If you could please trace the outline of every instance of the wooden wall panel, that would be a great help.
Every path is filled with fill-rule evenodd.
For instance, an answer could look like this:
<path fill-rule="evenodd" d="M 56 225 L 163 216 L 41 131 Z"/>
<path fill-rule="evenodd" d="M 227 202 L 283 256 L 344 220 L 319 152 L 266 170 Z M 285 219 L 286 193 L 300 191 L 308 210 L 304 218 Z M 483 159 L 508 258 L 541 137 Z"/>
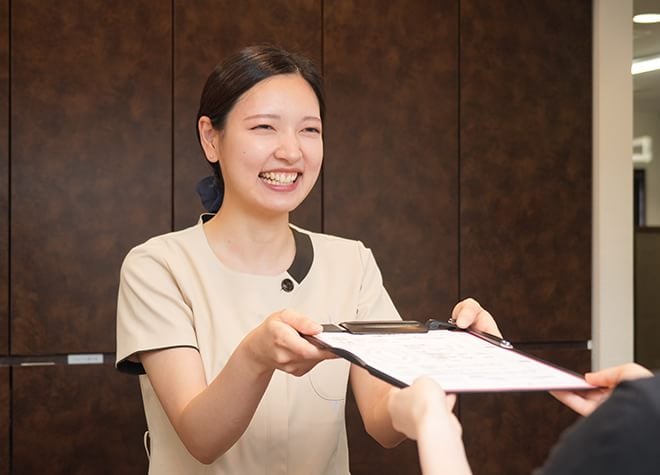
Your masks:
<path fill-rule="evenodd" d="M 493 312 L 507 337 L 515 341 L 587 340 L 590 332 L 591 122 L 591 3 L 563 0 L 522 5 L 511 0 L 486 3 L 473 0 L 323 2 L 319 0 L 256 0 L 128 1 L 63 0 L 54 4 L 28 0 L 12 1 L 11 177 L 7 176 L 9 139 L 2 106 L 8 91 L 8 0 L 0 0 L 0 354 L 7 352 L 7 262 L 11 224 L 12 353 L 25 354 L 114 351 L 114 314 L 119 265 L 129 248 L 151 236 L 193 224 L 202 210 L 194 186 L 210 172 L 195 138 L 195 116 L 203 83 L 214 65 L 235 49 L 258 42 L 272 42 L 308 55 L 324 68 L 328 98 L 324 176 L 292 220 L 304 227 L 363 240 L 374 251 L 390 293 L 405 319 L 446 318 L 459 295 L 477 297 Z M 145 423 L 136 380 L 116 373 L 110 366 L 68 367 L 0 368 L 0 446 L 9 448 L 2 416 L 9 406 L 9 373 L 13 371 L 13 473 L 146 473 L 142 439 Z M 475 473 L 527 473 L 542 460 L 559 433 L 575 417 L 545 394 L 520 394 L 462 396 L 460 407 L 467 449 Z M 416 446 L 411 441 L 394 450 L 383 450 L 366 435 L 351 397 L 346 410 L 353 474 L 419 473 Z M 556 348 L 540 353 L 552 361 L 583 371 L 588 368 L 589 352 Z M 6 454 L 0 451 L 0 475 L 9 471 Z M 7 209 L 11 197 L 11 223 Z"/>
<path fill-rule="evenodd" d="M 30 475 L 40 473 L 70 475 L 81 474 L 143 474 L 147 472 L 147 459 L 143 445 L 143 437 L 146 427 L 137 378 L 119 373 L 110 365 L 73 366 L 60 365 L 45 367 L 21 367 L 13 369 L 13 475 Z"/>
<path fill-rule="evenodd" d="M 494 475 L 523 474 L 530 474 L 534 469 L 542 464 L 563 431 L 577 420 L 578 416 L 547 393 L 531 393 L 520 392 L 512 393 L 460 395 L 460 419 L 463 426 L 463 438 L 467 454 L 473 473 Z M 539 357 L 581 373 L 589 371 L 591 356 L 589 350 L 563 349 L 528 350 Z"/>
<path fill-rule="evenodd" d="M 365 1 L 361 2 L 330 2 L 325 7 L 324 63 L 329 113 L 326 122 L 326 147 L 324 193 L 325 232 L 361 239 L 373 250 L 393 299 L 404 317 L 423 320 L 431 315 L 448 316 L 458 294 L 456 278 L 457 266 L 457 64 L 456 3 L 451 1 L 387 2 Z"/>
<path fill-rule="evenodd" d="M 457 282 L 457 9 L 454 1 L 408 1 L 325 2 L 324 7 L 324 67 L 329 113 L 325 122 L 324 230 L 329 233 L 363 240 L 373 251 L 382 271 L 385 284 L 404 318 L 425 319 L 432 315 L 447 319 L 458 295 Z M 347 414 L 352 473 L 414 473 L 419 470 L 415 445 L 408 443 L 394 450 L 384 450 L 366 435 L 353 402 L 349 400 Z"/>
<path fill-rule="evenodd" d="M 660 294 L 657 289 L 660 281 L 660 227 L 636 229 L 635 234 L 635 258 L 634 262 L 635 276 L 635 361 L 649 368 L 660 369 L 660 346 L 657 341 L 660 334 Z"/>
<path fill-rule="evenodd" d="M 476 297 L 493 313 L 506 336 L 515 341 L 586 340 L 590 338 L 591 238 L 591 106 L 592 20 L 591 3 L 568 0 L 523 3 L 513 0 L 490 2 L 462 0 L 460 4 L 460 141 L 461 159 L 460 182 L 460 295 Z"/>
<path fill-rule="evenodd" d="M 175 79 L 174 96 L 175 106 L 174 129 L 174 227 L 178 229 L 194 224 L 204 210 L 195 189 L 198 181 L 212 172 L 203 155 L 196 137 L 196 117 L 203 85 L 216 64 L 237 50 L 256 43 L 272 43 L 307 56 L 321 68 L 321 47 L 322 41 L 321 0 L 278 0 L 266 2 L 259 0 L 206 0 L 180 1 L 176 2 L 175 21 Z M 305 201 L 292 215 L 292 221 L 305 228 L 320 231 L 322 214 L 321 201 L 322 184 L 320 180 Z"/>
<path fill-rule="evenodd" d="M 12 3 L 12 216 L 11 231 L 12 271 L 12 353 L 114 352 L 116 298 L 120 263 L 129 249 L 150 236 L 171 230 L 171 4 L 157 0 L 126 0 L 107 2 L 70 0 L 46 3 L 36 0 L 20 0 Z"/>
<path fill-rule="evenodd" d="M 10 475 L 10 426 L 10 373 L 11 369 L 8 367 L 0 367 L 0 475 Z"/>
<path fill-rule="evenodd" d="M 9 347 L 9 323 L 8 318 L 9 306 L 9 0 L 0 0 L 0 354 L 7 354 Z"/>

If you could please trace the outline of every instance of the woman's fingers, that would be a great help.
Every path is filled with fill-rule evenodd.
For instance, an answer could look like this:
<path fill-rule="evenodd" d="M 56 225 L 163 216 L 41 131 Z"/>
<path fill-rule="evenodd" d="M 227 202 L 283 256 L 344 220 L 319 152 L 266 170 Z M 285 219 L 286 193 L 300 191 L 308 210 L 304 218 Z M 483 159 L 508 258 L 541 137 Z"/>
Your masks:
<path fill-rule="evenodd" d="M 289 309 L 286 309 L 274 314 L 278 316 L 279 320 L 288 325 L 298 332 L 305 335 L 314 335 L 320 333 L 323 329 L 321 324 L 309 318 L 304 315 Z"/>
<path fill-rule="evenodd" d="M 253 360 L 264 370 L 272 370 L 277 369 L 298 376 L 306 373 L 320 361 L 336 357 L 333 353 L 320 348 L 313 344 L 301 335 L 313 335 L 322 331 L 322 325 L 299 313 L 292 310 L 285 309 L 272 314 L 267 318 L 244 339 L 246 347 Z"/>
<path fill-rule="evenodd" d="M 486 310 L 473 298 L 467 298 L 456 305 L 452 312 L 452 318 L 457 326 L 461 328 L 466 328 L 470 327 L 482 331 L 501 337 L 502 336 L 492 315 Z"/>

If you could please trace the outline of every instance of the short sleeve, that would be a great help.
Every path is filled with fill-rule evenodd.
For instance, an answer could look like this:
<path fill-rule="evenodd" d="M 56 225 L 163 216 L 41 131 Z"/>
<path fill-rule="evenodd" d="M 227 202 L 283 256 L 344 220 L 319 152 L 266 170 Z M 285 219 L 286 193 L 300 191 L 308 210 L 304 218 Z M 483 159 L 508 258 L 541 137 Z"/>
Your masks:
<path fill-rule="evenodd" d="M 387 291 L 384 286 L 381 273 L 371 250 L 367 248 L 360 241 L 359 245 L 362 268 L 362 278 L 357 313 L 357 320 L 402 320 Z"/>
<path fill-rule="evenodd" d="M 144 370 L 137 357 L 137 352 L 175 347 L 198 347 L 191 308 L 187 305 L 174 276 L 165 259 L 166 252 L 149 241 L 133 249 L 124 260 L 121 270 L 117 306 L 117 341 L 116 366 L 120 371 L 136 374 L 144 374 Z"/>

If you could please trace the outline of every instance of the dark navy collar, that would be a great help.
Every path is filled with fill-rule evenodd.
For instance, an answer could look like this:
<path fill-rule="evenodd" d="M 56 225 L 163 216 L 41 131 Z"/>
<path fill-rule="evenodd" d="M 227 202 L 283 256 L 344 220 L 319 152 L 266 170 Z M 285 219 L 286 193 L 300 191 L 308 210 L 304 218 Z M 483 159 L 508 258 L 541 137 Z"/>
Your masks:
<path fill-rule="evenodd" d="M 303 233 L 291 227 L 295 243 L 296 253 L 293 261 L 287 272 L 299 285 L 308 274 L 311 268 L 314 258 L 314 251 L 311 239 L 307 233 Z M 205 213 L 201 215 L 202 222 L 206 222 L 212 218 L 215 215 L 211 213 Z"/>
<path fill-rule="evenodd" d="M 314 257 L 314 251 L 310 236 L 306 233 L 303 233 L 291 227 L 295 241 L 296 253 L 293 261 L 287 272 L 299 285 L 308 274 L 312 265 Z"/>

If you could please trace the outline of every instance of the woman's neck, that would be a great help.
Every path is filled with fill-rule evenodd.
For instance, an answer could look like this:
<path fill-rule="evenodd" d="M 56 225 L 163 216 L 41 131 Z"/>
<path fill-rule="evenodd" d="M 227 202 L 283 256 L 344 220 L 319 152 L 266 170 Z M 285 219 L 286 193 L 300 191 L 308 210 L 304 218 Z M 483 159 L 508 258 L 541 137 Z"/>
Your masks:
<path fill-rule="evenodd" d="M 275 216 L 249 216 L 242 212 L 232 212 L 232 208 L 223 208 L 215 216 L 204 224 L 204 228 L 207 239 L 214 253 L 223 264 L 232 269 L 241 272 L 262 275 L 277 275 L 287 270 L 293 261 L 295 254 L 295 244 L 288 220 L 288 212 Z"/>

